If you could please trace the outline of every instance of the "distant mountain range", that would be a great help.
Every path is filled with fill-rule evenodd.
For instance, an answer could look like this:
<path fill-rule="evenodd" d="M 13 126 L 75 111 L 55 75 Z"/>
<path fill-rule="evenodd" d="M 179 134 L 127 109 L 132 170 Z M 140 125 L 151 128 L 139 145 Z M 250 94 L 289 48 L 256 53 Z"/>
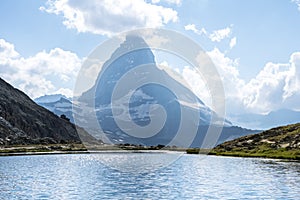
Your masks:
<path fill-rule="evenodd" d="M 274 111 L 273 111 L 265 115 L 259 114 L 248 114 L 232 115 L 228 118 L 235 124 L 237 124 L 241 126 L 253 129 L 269 129 L 275 127 L 280 126 L 297 123 L 300 121 L 300 112 L 287 109 L 282 109 Z"/>
<path fill-rule="evenodd" d="M 66 96 L 59 94 L 56 94 L 52 95 L 47 95 L 34 99 L 35 102 L 39 105 L 45 108 L 59 116 L 64 115 L 73 123 L 74 123 L 73 112 L 73 105 L 71 99 L 67 98 Z"/>
<path fill-rule="evenodd" d="M 77 127 L 66 119 L 63 119 L 46 109 L 38 105 L 20 90 L 16 89 L 0 78 L 0 145 L 16 145 L 39 144 L 60 144 L 81 143 L 81 138 L 86 138 L 86 141 L 91 141 L 96 140 L 81 128 Z"/>

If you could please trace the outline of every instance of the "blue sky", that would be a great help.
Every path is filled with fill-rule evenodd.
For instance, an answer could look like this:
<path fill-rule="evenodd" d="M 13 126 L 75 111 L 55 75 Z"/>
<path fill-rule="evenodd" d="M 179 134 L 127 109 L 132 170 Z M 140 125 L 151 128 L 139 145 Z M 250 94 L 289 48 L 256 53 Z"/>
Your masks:
<path fill-rule="evenodd" d="M 226 0 L 149 0 L 145 2 L 141 0 L 125 1 L 98 1 L 94 0 L 82 1 L 43 1 L 29 0 L 25 1 L 9 0 L 1 0 L 0 5 L 0 76 L 15 86 L 26 92 L 30 97 L 35 98 L 44 94 L 63 93 L 70 96 L 83 59 L 88 56 L 93 49 L 111 36 L 119 32 L 144 27 L 161 27 L 181 32 L 199 43 L 202 48 L 206 50 L 216 64 L 223 79 L 227 100 L 227 110 L 233 113 L 241 112 L 267 113 L 273 110 L 284 108 L 299 110 L 300 87 L 298 83 L 300 67 L 300 1 L 250 0 L 252 1 Z"/>

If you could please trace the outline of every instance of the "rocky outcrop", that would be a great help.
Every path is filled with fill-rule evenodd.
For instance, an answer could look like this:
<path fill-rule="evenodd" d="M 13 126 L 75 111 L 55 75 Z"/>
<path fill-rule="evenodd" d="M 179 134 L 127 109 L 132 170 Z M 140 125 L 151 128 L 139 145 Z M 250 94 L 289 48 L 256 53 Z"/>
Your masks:
<path fill-rule="evenodd" d="M 0 145 L 38 144 L 71 143 L 81 143 L 81 141 L 77 131 L 75 125 L 66 120 L 62 119 L 46 109 L 38 105 L 34 102 L 25 94 L 21 91 L 13 87 L 0 78 Z M 88 134 L 82 129 L 77 129 L 84 135 L 88 138 Z"/>

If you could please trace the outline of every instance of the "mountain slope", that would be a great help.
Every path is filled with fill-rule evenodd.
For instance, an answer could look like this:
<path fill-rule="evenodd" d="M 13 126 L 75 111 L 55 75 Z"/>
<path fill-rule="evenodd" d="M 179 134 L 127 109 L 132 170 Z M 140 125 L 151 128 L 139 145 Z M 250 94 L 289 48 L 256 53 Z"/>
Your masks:
<path fill-rule="evenodd" d="M 226 142 L 217 146 L 213 151 L 214 154 L 221 155 L 244 156 L 271 157 L 269 158 L 283 158 L 300 159 L 300 123 L 295 124 L 273 128 L 258 134 L 250 135 Z"/>
<path fill-rule="evenodd" d="M 65 143 L 82 143 L 77 132 L 75 125 L 67 121 L 60 118 L 51 112 L 35 103 L 25 94 L 19 90 L 14 88 L 10 85 L 0 78 L 0 145 L 36 144 Z M 86 135 L 86 131 L 79 129 L 82 134 Z"/>
<path fill-rule="evenodd" d="M 69 100 L 65 95 L 59 94 L 53 94 L 49 95 L 46 95 L 39 97 L 33 100 L 38 104 L 43 103 L 43 104 L 46 103 L 50 103 L 58 101 L 62 98 L 68 100 Z"/>
<path fill-rule="evenodd" d="M 54 94 L 56 95 L 45 95 L 41 97 L 34 99 L 35 102 L 39 105 L 45 108 L 59 116 L 64 115 L 73 123 L 74 123 L 73 112 L 73 108 L 75 111 L 76 107 L 68 98 L 63 95 L 59 94 Z"/>
<path fill-rule="evenodd" d="M 187 147 L 186 141 L 192 139 L 190 146 L 199 146 L 203 144 L 208 129 L 211 124 L 216 128 L 220 126 L 218 123 L 212 121 L 212 116 L 217 116 L 217 114 L 203 103 L 198 97 L 179 80 L 171 76 L 167 71 L 156 66 L 154 54 L 143 39 L 137 36 L 127 36 L 126 39 L 120 46 L 103 65 L 94 86 L 89 90 L 83 93 L 78 99 L 78 105 L 87 106 L 81 113 L 75 113 L 76 123 L 83 127 L 91 133 L 94 131 L 97 135 L 100 131 L 114 144 L 125 143 L 147 145 L 173 145 Z M 225 125 L 218 142 L 222 142 L 226 140 L 236 138 L 248 134 L 256 132 L 248 129 L 244 129 L 240 127 L 233 127 L 229 121 L 225 120 Z M 176 138 L 178 130 L 179 132 L 182 119 L 185 123 L 184 134 L 181 138 Z M 162 106 L 166 115 L 156 113 Z M 115 87 L 123 87 L 119 92 L 114 93 Z M 128 77 L 124 83 L 119 84 L 124 77 Z M 158 130 L 159 125 L 164 120 L 162 128 Z M 117 94 L 118 98 L 112 99 L 113 94 Z M 151 83 L 144 84 L 146 80 L 150 80 Z M 154 120 L 158 123 L 152 126 Z M 97 130 L 100 124 L 101 131 Z M 122 128 L 118 125 L 123 124 Z M 183 113 L 189 113 L 184 116 Z M 142 128 L 147 126 L 151 128 Z M 116 120 L 120 120 L 118 124 Z"/>
<path fill-rule="evenodd" d="M 282 126 L 290 124 L 293 124 L 298 122 L 300 118 L 300 112 L 287 109 L 282 109 L 274 111 L 273 111 L 265 115 L 259 114 L 247 114 L 233 115 L 229 117 L 231 121 L 244 127 L 252 128 L 257 129 L 269 129 L 276 126 Z"/>

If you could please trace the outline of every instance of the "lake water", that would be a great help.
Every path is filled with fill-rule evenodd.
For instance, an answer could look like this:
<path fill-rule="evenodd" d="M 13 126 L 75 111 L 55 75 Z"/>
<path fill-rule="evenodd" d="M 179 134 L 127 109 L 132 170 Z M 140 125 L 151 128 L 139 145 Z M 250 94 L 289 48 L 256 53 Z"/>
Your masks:
<path fill-rule="evenodd" d="M 239 158 L 193 155 L 184 155 L 178 158 L 175 162 L 154 171 L 141 171 L 138 167 L 131 171 L 121 171 L 118 164 L 116 169 L 112 168 L 111 163 L 121 163 L 134 169 L 134 162 L 144 160 L 168 160 L 174 154 L 128 153 L 104 153 L 102 154 L 51 155 L 19 156 L 0 157 L 0 199 L 120 199 L 243 199 L 300 199 L 300 162 L 284 162 L 276 160 L 251 158 Z M 111 162 L 107 166 L 106 162 Z"/>

